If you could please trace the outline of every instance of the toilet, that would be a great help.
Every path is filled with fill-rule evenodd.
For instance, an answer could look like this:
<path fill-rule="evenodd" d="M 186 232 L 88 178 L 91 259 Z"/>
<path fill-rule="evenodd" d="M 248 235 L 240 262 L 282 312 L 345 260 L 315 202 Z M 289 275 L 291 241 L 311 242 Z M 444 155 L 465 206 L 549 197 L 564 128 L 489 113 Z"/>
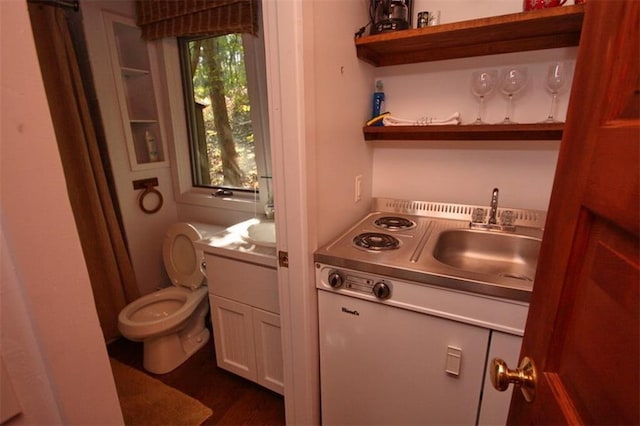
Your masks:
<path fill-rule="evenodd" d="M 124 337 L 133 341 L 140 341 L 144 343 L 144 369 L 152 373 L 159 374 L 168 373 L 176 368 L 208 342 L 211 333 L 205 326 L 205 318 L 209 310 L 208 293 L 204 271 L 204 253 L 193 245 L 194 241 L 206 238 L 225 229 L 214 225 L 191 223 L 177 223 L 170 226 L 166 233 L 163 244 L 163 259 L 165 268 L 173 286 L 159 290 L 141 297 L 128 305 L 120 312 L 118 319 L 118 328 Z"/>

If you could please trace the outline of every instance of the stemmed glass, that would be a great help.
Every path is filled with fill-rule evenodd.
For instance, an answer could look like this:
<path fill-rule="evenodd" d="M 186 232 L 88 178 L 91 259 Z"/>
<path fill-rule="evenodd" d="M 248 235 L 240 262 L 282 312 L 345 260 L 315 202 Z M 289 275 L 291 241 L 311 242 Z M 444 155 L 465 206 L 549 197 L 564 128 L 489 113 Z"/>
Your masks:
<path fill-rule="evenodd" d="M 513 110 L 513 97 L 522 91 L 526 87 L 528 76 L 528 72 L 526 67 L 514 67 L 506 70 L 503 75 L 500 90 L 507 98 L 507 109 L 505 118 L 500 124 L 514 124 L 515 122 L 511 118 Z"/>
<path fill-rule="evenodd" d="M 485 71 L 476 71 L 472 73 L 471 84 L 471 90 L 474 96 L 478 97 L 479 101 L 479 107 L 477 117 L 475 121 L 471 124 L 477 125 L 488 124 L 481 119 L 484 111 L 484 106 L 485 98 L 491 94 L 497 85 L 498 78 L 498 74 L 497 70 L 487 70 Z"/>
<path fill-rule="evenodd" d="M 557 98 L 558 94 L 567 84 L 569 77 L 569 67 L 567 63 L 561 62 L 555 62 L 549 66 L 545 84 L 547 90 L 552 94 L 552 101 L 548 117 L 542 123 L 555 123 L 560 121 L 555 119 L 555 112 L 557 105 Z"/>

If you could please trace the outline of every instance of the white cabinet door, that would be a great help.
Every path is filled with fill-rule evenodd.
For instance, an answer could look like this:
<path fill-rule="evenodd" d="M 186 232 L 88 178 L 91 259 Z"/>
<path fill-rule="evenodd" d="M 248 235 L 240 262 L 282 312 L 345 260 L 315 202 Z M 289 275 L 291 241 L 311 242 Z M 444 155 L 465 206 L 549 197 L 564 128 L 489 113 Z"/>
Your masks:
<path fill-rule="evenodd" d="M 489 367 L 493 358 L 498 357 L 502 358 L 509 366 L 517 366 L 522 342 L 522 337 L 495 331 L 492 331 L 491 338 L 491 342 L 487 359 L 488 362 L 483 390 L 483 397 L 478 424 L 481 425 L 502 425 L 506 424 L 509 408 L 511 398 L 514 387 L 512 385 L 506 392 L 500 392 L 493 388 L 490 380 Z"/>
<path fill-rule="evenodd" d="M 394 307 L 383 304 L 335 294 L 320 290 L 318 294 L 320 326 L 319 331 L 320 345 L 322 418 L 325 425 L 446 425 L 472 425 L 476 422 L 482 386 L 489 333 L 486 329 Z"/>
<path fill-rule="evenodd" d="M 252 308 L 247 305 L 216 296 L 210 294 L 211 309 L 214 332 L 215 349 L 218 366 L 255 382 L 257 378 L 255 351 L 253 331 Z"/>
<path fill-rule="evenodd" d="M 280 394 L 284 394 L 283 359 L 280 320 L 279 315 L 253 308 L 253 327 L 256 352 L 257 379 L 259 384 Z"/>
<path fill-rule="evenodd" d="M 280 316 L 245 304 L 210 294 L 210 301 L 214 334 L 214 341 L 217 363 L 219 367 L 239 375 L 278 393 L 284 394 L 283 359 L 280 320 Z"/>

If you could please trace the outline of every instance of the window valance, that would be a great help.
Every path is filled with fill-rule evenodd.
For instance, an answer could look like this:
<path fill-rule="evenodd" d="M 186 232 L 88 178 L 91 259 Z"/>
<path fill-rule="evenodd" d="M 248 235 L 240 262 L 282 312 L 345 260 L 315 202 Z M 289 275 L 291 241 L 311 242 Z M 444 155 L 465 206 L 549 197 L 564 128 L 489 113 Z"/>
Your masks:
<path fill-rule="evenodd" d="M 255 34 L 257 30 L 258 0 L 137 0 L 137 23 L 142 30 L 143 39 L 151 40 L 167 37 L 207 35 L 217 36 L 232 33 L 246 33 Z"/>

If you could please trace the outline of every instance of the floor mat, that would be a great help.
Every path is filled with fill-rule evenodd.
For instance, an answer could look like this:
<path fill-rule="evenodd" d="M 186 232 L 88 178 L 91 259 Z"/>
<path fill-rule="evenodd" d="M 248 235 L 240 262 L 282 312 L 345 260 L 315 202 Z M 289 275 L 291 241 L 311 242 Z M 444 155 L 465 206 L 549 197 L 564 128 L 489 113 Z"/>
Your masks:
<path fill-rule="evenodd" d="M 113 373 L 121 407 L 126 425 L 199 425 L 205 420 L 212 415 L 212 410 L 193 398 L 181 392 L 142 372 L 128 366 L 114 359 L 110 358 Z"/>

